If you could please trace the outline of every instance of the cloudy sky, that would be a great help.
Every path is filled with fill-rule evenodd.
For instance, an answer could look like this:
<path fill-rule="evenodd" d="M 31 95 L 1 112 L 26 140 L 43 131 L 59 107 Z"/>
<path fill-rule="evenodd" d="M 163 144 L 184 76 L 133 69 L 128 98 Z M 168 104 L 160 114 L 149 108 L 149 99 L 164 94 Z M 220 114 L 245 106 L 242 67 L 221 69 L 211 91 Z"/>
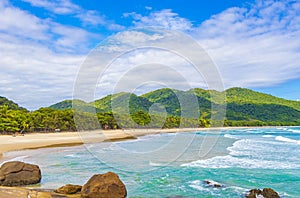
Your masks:
<path fill-rule="evenodd" d="M 180 1 L 168 0 L 163 1 L 145 0 L 124 0 L 120 1 L 104 0 L 99 1 L 85 0 L 0 0 L 0 95 L 10 99 L 29 109 L 36 109 L 42 106 L 48 106 L 65 99 L 73 98 L 74 85 L 90 51 L 99 46 L 107 45 L 110 50 L 119 50 L 125 44 L 142 42 L 148 44 L 165 36 L 160 34 L 134 31 L 135 28 L 157 27 L 170 31 L 176 31 L 189 36 L 205 50 L 216 65 L 225 88 L 240 86 L 268 93 L 277 96 L 293 100 L 300 99 L 300 2 L 296 0 L 248 0 L 213 0 L 209 1 L 195 0 Z M 181 59 L 165 51 L 142 50 L 127 55 L 114 62 L 110 68 L 105 70 L 104 77 L 96 82 L 104 85 L 98 89 L 103 91 L 112 86 L 110 79 L 116 79 L 120 72 L 136 64 L 147 64 L 145 73 L 149 82 L 154 74 L 173 72 L 177 73 L 167 80 L 175 81 L 176 75 L 189 76 L 190 72 L 188 63 L 183 63 Z M 163 58 L 164 62 L 155 61 L 152 74 L 149 59 L 153 61 L 154 57 L 159 60 Z M 208 87 L 203 84 L 192 81 L 190 86 Z M 131 69 L 132 75 L 136 77 L 141 68 Z M 119 79 L 124 86 L 124 78 L 132 79 L 127 72 L 123 79 Z M 118 49 L 110 43 L 110 41 L 118 42 Z M 142 82 L 138 88 L 148 88 L 152 86 L 145 86 Z"/>

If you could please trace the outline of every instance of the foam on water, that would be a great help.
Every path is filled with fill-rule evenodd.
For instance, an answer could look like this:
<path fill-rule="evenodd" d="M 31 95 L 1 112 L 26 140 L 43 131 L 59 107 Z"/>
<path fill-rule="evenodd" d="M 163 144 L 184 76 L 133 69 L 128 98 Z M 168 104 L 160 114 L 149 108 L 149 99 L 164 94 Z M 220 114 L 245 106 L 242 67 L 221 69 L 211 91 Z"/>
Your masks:
<path fill-rule="evenodd" d="M 233 145 L 227 148 L 229 151 L 229 155 L 223 156 L 218 156 L 208 159 L 203 159 L 187 163 L 181 165 L 187 167 L 212 168 L 235 168 L 233 167 L 256 169 L 254 168 L 263 169 L 295 169 L 300 168 L 300 148 L 298 145 L 300 144 L 300 140 L 297 140 L 281 136 L 267 135 L 257 136 L 259 135 L 253 135 L 253 131 L 251 131 L 251 134 L 244 135 L 238 134 L 234 135 L 230 134 L 225 134 L 224 137 L 238 139 Z"/>
<path fill-rule="evenodd" d="M 296 144 L 300 144 L 300 140 L 296 140 L 289 138 L 281 136 L 276 136 L 275 139 L 276 140 L 284 142 L 292 143 Z"/>
<path fill-rule="evenodd" d="M 295 133 L 300 133 L 300 130 L 292 129 L 288 129 L 287 131 Z"/>
<path fill-rule="evenodd" d="M 273 135 L 263 135 L 262 137 L 267 138 L 271 138 L 275 136 Z"/>
<path fill-rule="evenodd" d="M 228 155 L 226 156 L 220 156 L 205 160 L 201 160 L 195 161 L 190 163 L 182 164 L 182 166 L 192 167 L 209 168 L 234 168 L 232 167 L 241 168 L 248 168 L 253 169 L 257 168 L 268 169 L 293 169 L 300 168 L 300 164 L 291 163 L 283 162 L 270 161 L 257 159 L 245 158 L 239 158 Z"/>
<path fill-rule="evenodd" d="M 232 139 L 237 139 L 235 140 L 239 139 L 239 138 L 233 135 L 229 134 L 225 134 L 224 137 Z"/>

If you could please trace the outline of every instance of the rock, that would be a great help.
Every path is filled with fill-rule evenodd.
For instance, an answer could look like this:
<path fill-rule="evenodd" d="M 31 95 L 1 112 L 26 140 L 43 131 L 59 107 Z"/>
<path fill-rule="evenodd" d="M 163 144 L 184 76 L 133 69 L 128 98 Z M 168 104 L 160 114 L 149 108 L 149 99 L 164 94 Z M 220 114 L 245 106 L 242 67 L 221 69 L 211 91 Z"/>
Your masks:
<path fill-rule="evenodd" d="M 56 193 L 65 194 L 75 194 L 81 192 L 82 186 L 78 185 L 66 184 L 68 185 L 63 186 L 56 190 L 55 191 Z"/>
<path fill-rule="evenodd" d="M 216 188 L 220 188 L 224 186 L 214 181 L 205 180 L 204 182 L 206 182 L 204 183 L 210 186 Z"/>
<path fill-rule="evenodd" d="M 125 198 L 127 195 L 127 191 L 125 186 L 120 179 L 118 175 L 112 172 L 107 172 L 109 173 L 102 174 L 98 174 L 91 177 L 88 181 L 82 188 L 81 192 L 81 196 L 84 198 Z"/>
<path fill-rule="evenodd" d="M 279 196 L 277 192 L 270 188 L 264 188 L 262 193 L 264 197 L 269 198 L 279 198 Z"/>
<path fill-rule="evenodd" d="M 270 188 L 265 188 L 262 190 L 258 189 L 254 189 L 250 190 L 248 195 L 246 195 L 246 198 L 257 198 L 259 196 L 263 196 L 265 198 L 280 198 L 277 192 Z"/>
<path fill-rule="evenodd" d="M 22 162 L 16 161 L 12 161 L 14 162 L 7 162 L 2 165 L 0 169 L 0 185 L 3 186 L 21 186 L 25 185 L 36 184 L 40 182 L 41 178 L 41 173 L 40 169 L 37 165 L 29 164 Z"/>

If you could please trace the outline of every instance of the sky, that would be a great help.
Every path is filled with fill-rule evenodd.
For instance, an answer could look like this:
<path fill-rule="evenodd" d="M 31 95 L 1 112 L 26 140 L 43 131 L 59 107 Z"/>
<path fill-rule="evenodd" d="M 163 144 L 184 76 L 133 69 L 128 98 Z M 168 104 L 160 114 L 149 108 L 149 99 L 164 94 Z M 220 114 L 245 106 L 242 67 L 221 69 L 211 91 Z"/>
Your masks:
<path fill-rule="evenodd" d="M 150 35 L 146 32 L 134 31 L 138 28 L 158 27 L 167 31 L 176 31 L 191 37 L 198 45 L 202 47 L 212 60 L 217 68 L 225 88 L 236 87 L 244 87 L 292 100 L 300 100 L 300 2 L 296 0 L 220 0 L 188 0 L 184 1 L 174 0 L 155 1 L 151 0 L 125 0 L 121 1 L 105 0 L 98 1 L 84 0 L 0 0 L 0 95 L 6 97 L 31 110 L 50 105 L 65 99 L 72 99 L 74 95 L 74 87 L 82 68 L 91 52 L 101 46 L 112 47 L 111 41 L 118 43 L 118 47 L 131 46 L 142 41 L 146 45 L 162 38 L 167 34 L 154 33 Z M 192 72 L 189 65 L 172 53 L 149 50 L 145 51 L 141 50 L 137 53 L 133 52 L 114 62 L 105 72 L 104 78 L 99 80 L 103 87 L 98 87 L 99 97 L 108 93 L 106 90 L 113 85 L 112 79 L 119 77 L 122 71 L 129 70 L 141 79 L 160 75 L 165 78 L 171 74 L 173 82 L 177 80 L 174 70 L 182 76 L 188 76 Z M 134 69 L 129 66 L 144 63 L 148 64 L 155 59 L 164 61 L 161 65 L 145 66 L 147 70 L 143 76 L 138 68 Z M 205 87 L 205 83 L 196 83 L 198 77 L 190 75 L 191 87 Z M 161 72 L 161 66 L 168 65 L 175 65 L 172 71 Z M 140 82 L 139 88 L 148 91 L 149 87 Z M 124 81 L 120 80 L 125 85 L 130 80 Z M 124 78 L 133 79 L 127 76 L 122 74 Z"/>

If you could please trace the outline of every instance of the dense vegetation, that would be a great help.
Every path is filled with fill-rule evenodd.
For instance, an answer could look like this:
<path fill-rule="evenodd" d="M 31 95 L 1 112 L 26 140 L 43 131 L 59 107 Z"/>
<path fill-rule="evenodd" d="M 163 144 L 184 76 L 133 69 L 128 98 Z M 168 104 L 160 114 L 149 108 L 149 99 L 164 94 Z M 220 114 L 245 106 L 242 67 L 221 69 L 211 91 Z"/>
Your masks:
<path fill-rule="evenodd" d="M 300 125 L 300 102 L 286 100 L 269 95 L 242 88 L 234 88 L 228 89 L 225 93 L 200 89 L 193 89 L 186 91 L 175 90 L 164 88 L 147 93 L 140 96 L 124 92 L 107 96 L 103 98 L 90 103 L 79 100 L 67 100 L 53 105 L 47 108 L 41 108 L 35 111 L 29 111 L 4 97 L 0 97 L 0 133 L 29 132 L 46 132 L 58 130 L 63 131 L 88 130 L 103 128 L 104 129 L 133 128 L 165 128 L 188 127 L 204 127 L 215 126 L 210 119 L 212 114 L 211 109 L 212 105 L 221 106 L 220 100 L 216 100 L 219 96 L 222 100 L 222 94 L 226 94 L 227 109 L 224 126 L 254 126 L 277 125 Z M 214 93 L 216 97 L 212 98 L 210 93 Z M 222 124 L 221 119 L 218 123 Z"/>

